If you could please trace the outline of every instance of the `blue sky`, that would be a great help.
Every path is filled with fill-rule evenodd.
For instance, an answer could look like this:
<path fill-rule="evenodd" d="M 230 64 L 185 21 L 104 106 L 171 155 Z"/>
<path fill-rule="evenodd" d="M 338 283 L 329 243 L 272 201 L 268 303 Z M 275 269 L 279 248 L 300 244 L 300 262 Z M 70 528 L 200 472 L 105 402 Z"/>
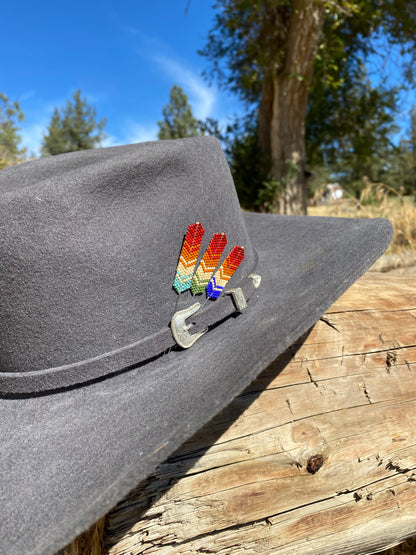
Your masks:
<path fill-rule="evenodd" d="M 213 0 L 105 0 L 93 2 L 74 0 L 69 3 L 42 1 L 37 3 L 22 0 L 18 2 L 7 2 L 2 8 L 2 28 L 0 36 L 0 90 L 12 100 L 18 99 L 26 118 L 21 131 L 22 145 L 27 147 L 29 153 L 39 154 L 42 135 L 50 121 L 54 108 L 63 106 L 78 88 L 91 104 L 97 108 L 98 116 L 107 118 L 105 146 L 129 143 L 155 139 L 157 134 L 157 121 L 162 118 L 162 108 L 168 101 L 170 87 L 175 83 L 181 85 L 187 94 L 195 115 L 202 120 L 210 115 L 225 125 L 236 114 L 242 114 L 244 109 L 235 97 L 208 84 L 200 75 L 208 66 L 207 61 L 196 53 L 203 46 L 214 19 Z M 403 128 L 408 127 L 410 106 L 415 102 L 414 90 L 403 94 L 397 123 Z M 377 66 L 373 66 L 372 80 L 377 83 Z M 393 66 L 389 72 L 393 79 L 399 78 Z"/>
<path fill-rule="evenodd" d="M 213 2 L 202 0 L 192 0 L 186 13 L 188 0 L 129 0 L 92 2 L 75 0 L 68 3 L 46 1 L 30 2 L 24 0 L 20 2 L 8 2 L 2 8 L 2 31 L 0 35 L 0 90 L 12 100 L 18 99 L 27 120 L 21 126 L 22 145 L 38 155 L 43 133 L 49 123 L 54 108 L 63 106 L 76 90 L 80 89 L 91 105 L 96 106 L 98 117 L 107 117 L 105 146 L 129 143 L 155 139 L 157 134 L 157 120 L 162 118 L 162 108 L 168 101 L 170 88 L 174 83 L 181 84 L 187 95 L 197 118 L 214 117 L 224 124 L 235 114 L 242 111 L 236 99 L 214 86 L 210 87 L 200 74 L 208 64 L 196 51 L 204 46 L 214 15 Z"/>

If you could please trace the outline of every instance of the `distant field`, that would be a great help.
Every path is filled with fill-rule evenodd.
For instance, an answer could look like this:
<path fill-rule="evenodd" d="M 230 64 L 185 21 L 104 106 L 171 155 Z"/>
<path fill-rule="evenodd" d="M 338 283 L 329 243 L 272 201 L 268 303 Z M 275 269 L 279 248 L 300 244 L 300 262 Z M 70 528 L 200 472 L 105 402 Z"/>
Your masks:
<path fill-rule="evenodd" d="M 349 198 L 308 207 L 308 215 L 315 216 L 358 217 L 368 218 L 383 217 L 389 219 L 394 228 L 394 237 L 391 246 L 387 252 L 390 254 L 394 253 L 398 254 L 416 251 L 416 201 L 411 197 L 401 197 L 397 195 L 387 194 L 386 190 L 379 190 L 374 193 L 370 204 L 363 193 L 360 201 Z"/>

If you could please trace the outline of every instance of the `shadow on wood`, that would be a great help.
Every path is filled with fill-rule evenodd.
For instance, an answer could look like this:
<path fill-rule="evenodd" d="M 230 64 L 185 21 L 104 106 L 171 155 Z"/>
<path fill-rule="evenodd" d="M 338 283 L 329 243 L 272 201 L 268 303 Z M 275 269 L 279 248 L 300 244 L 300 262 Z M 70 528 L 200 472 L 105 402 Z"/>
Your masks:
<path fill-rule="evenodd" d="M 160 465 L 154 475 L 138 485 L 109 515 L 106 538 L 106 549 L 111 551 L 112 547 L 122 540 L 123 536 L 134 527 L 138 519 L 146 518 L 146 511 L 163 496 L 169 494 L 169 490 L 179 481 L 186 476 L 191 474 L 196 475 L 200 472 L 198 462 L 201 457 L 206 456 L 208 451 L 218 442 L 219 438 L 224 438 L 227 431 L 231 426 L 236 424 L 252 403 L 256 401 L 264 390 L 288 364 L 294 356 L 307 335 L 307 334 L 300 339 L 263 371 L 255 381 L 239 396 L 215 417 L 188 440 L 170 457 Z M 110 519 L 111 521 L 111 535 L 110 532 Z"/>
<path fill-rule="evenodd" d="M 220 553 L 310 554 L 371 553 L 398 543 L 416 532 L 416 279 L 367 273 L 332 306 L 304 339 L 280 357 L 222 412 L 188 441 L 144 482 L 107 515 L 103 534 L 104 552 L 111 555 Z"/>

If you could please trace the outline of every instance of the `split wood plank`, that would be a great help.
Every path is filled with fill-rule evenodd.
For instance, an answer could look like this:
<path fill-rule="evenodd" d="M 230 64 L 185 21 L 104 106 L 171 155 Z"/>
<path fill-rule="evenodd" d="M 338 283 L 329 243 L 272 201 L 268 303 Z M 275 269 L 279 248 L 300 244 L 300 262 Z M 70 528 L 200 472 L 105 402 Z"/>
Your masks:
<path fill-rule="evenodd" d="M 416 534 L 416 279 L 395 275 L 368 273 L 359 280 L 332 306 L 308 334 L 272 363 L 247 389 L 155 471 L 154 475 L 141 484 L 106 517 L 102 540 L 104 553 L 111 555 L 150 554 L 171 555 L 205 553 L 232 554 L 359 554 L 376 552 Z M 311 457 L 320 457 L 324 464 L 315 474 L 310 473 Z"/>

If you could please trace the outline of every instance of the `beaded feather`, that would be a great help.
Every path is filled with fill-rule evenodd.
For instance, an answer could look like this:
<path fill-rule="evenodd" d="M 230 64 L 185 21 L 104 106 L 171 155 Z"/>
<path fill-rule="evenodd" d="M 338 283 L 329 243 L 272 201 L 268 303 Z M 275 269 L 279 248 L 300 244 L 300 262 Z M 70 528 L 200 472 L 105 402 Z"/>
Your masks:
<path fill-rule="evenodd" d="M 191 287 L 191 282 L 198 256 L 202 240 L 205 230 L 200 222 L 196 222 L 188 227 L 180 255 L 179 261 L 174 279 L 173 286 L 178 293 L 185 291 Z"/>
<path fill-rule="evenodd" d="M 221 266 L 210 280 L 207 286 L 207 296 L 210 298 L 215 299 L 219 297 L 225 286 L 228 282 L 244 258 L 244 247 L 235 246 L 225 260 Z"/>
<path fill-rule="evenodd" d="M 218 233 L 213 235 L 209 245 L 192 279 L 191 286 L 191 290 L 194 295 L 203 292 L 207 285 L 214 271 L 218 264 L 224 249 L 227 243 L 227 239 L 225 233 Z"/>

